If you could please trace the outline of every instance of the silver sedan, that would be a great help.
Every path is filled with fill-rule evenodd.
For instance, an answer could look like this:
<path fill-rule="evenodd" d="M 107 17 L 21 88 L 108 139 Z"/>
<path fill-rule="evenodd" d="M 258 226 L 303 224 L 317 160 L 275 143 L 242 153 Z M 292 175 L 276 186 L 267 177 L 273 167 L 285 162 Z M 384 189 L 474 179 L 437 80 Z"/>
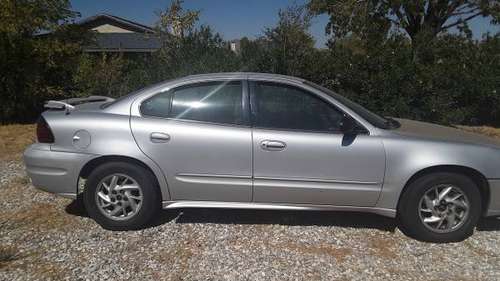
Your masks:
<path fill-rule="evenodd" d="M 191 76 L 158 84 L 115 100 L 99 96 L 47 102 L 37 127 L 38 142 L 26 149 L 24 156 L 26 168 L 34 186 L 46 191 L 73 198 L 82 193 L 84 204 L 91 217 L 105 228 L 114 230 L 137 229 L 146 226 L 160 208 L 166 209 L 198 207 L 209 208 L 236 208 L 290 210 L 324 210 L 369 212 L 399 219 L 401 227 L 406 233 L 421 240 L 438 242 L 461 241 L 470 235 L 481 216 L 500 216 L 500 143 L 494 140 L 447 127 L 415 121 L 380 117 L 357 104 L 325 88 L 299 78 L 259 73 L 223 73 Z"/>

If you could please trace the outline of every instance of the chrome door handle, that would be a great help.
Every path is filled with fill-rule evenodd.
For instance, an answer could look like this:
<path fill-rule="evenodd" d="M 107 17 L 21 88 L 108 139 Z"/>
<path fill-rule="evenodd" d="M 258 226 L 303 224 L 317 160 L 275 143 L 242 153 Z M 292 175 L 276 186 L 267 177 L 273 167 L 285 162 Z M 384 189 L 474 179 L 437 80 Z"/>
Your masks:
<path fill-rule="evenodd" d="M 150 134 L 150 138 L 151 142 L 156 143 L 162 143 L 167 142 L 170 140 L 170 136 L 167 134 L 158 132 L 154 132 Z"/>
<path fill-rule="evenodd" d="M 269 140 L 265 140 L 261 142 L 260 145 L 263 150 L 274 151 L 280 151 L 285 149 L 286 148 L 286 144 L 285 143 L 281 141 Z"/>

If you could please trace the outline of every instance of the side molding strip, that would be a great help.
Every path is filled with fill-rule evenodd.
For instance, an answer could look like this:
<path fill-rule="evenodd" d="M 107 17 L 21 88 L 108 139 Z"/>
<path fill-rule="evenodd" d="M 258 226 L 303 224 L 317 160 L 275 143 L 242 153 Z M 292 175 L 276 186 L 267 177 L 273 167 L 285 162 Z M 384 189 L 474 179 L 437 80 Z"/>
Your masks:
<path fill-rule="evenodd" d="M 164 209 L 193 208 L 213 208 L 236 209 L 246 209 L 269 210 L 281 210 L 328 211 L 344 211 L 363 212 L 372 213 L 392 218 L 396 218 L 396 212 L 394 209 L 390 209 L 371 207 L 342 206 L 324 205 L 298 204 L 267 203 L 237 202 L 227 202 L 205 201 L 163 201 L 162 205 Z"/>
<path fill-rule="evenodd" d="M 252 182 L 251 176 L 226 175 L 218 175 L 196 174 L 192 174 L 182 173 L 175 176 L 176 180 L 183 182 L 191 183 L 214 184 L 223 184 L 238 185 L 251 186 Z"/>
<path fill-rule="evenodd" d="M 280 181 L 301 182 L 307 182 L 328 183 L 347 184 L 368 185 L 379 185 L 382 183 L 378 182 L 371 182 L 355 181 L 333 180 L 326 179 L 306 178 L 292 178 L 266 177 L 254 177 L 255 180 L 273 180 Z"/>

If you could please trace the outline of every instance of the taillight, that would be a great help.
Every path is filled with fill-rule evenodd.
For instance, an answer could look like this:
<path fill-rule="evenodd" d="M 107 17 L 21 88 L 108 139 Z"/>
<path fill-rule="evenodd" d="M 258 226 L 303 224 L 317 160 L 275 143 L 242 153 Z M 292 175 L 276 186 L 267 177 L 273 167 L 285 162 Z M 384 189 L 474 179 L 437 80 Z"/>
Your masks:
<path fill-rule="evenodd" d="M 36 130 L 37 138 L 38 142 L 43 143 L 53 143 L 54 141 L 54 137 L 52 132 L 48 124 L 44 118 L 40 117 L 37 122 L 37 126 Z"/>

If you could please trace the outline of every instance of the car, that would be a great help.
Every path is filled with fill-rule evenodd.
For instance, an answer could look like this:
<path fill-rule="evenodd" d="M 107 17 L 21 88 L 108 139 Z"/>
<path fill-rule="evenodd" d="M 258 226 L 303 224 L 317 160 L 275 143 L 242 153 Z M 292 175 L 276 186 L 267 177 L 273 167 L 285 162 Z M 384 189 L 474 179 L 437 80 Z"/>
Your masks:
<path fill-rule="evenodd" d="M 496 140 L 448 127 L 410 120 L 381 117 L 333 91 L 303 79 L 273 74 L 251 73 L 221 73 L 190 76 L 157 84 L 114 100 L 99 96 L 47 102 L 36 128 L 38 141 L 26 149 L 23 160 L 34 187 L 69 198 L 81 197 L 88 214 L 104 228 L 114 230 L 132 230 L 147 227 L 160 209 L 191 208 L 230 208 L 288 210 L 314 210 L 367 212 L 397 219 L 402 230 L 410 236 L 423 241 L 440 242 L 460 241 L 470 237 L 480 217 L 500 215 L 500 143 Z"/>

